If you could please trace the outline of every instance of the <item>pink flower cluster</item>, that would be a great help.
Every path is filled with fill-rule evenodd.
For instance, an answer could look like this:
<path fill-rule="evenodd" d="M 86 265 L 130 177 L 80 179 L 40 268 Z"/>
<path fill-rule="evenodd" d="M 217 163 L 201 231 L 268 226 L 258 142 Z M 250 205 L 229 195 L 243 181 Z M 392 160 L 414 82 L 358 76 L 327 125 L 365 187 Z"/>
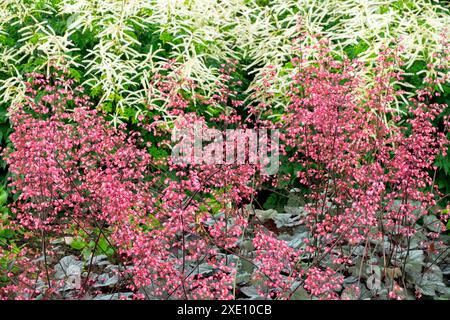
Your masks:
<path fill-rule="evenodd" d="M 316 64 L 299 56 L 293 60 L 295 68 L 291 90 L 291 99 L 282 126 L 285 130 L 283 137 L 286 146 L 295 151 L 285 152 L 293 163 L 297 163 L 301 169 L 296 173 L 300 183 L 309 188 L 307 208 L 308 212 L 307 223 L 316 240 L 315 247 L 307 248 L 311 252 L 322 250 L 329 253 L 337 246 L 344 243 L 356 244 L 386 236 L 392 239 L 399 236 L 408 237 L 414 233 L 414 226 L 418 219 L 428 213 L 426 209 L 435 204 L 435 196 L 438 192 L 429 173 L 434 170 L 434 159 L 440 153 L 444 154 L 449 141 L 445 137 L 449 120 L 445 120 L 445 132 L 439 132 L 432 122 L 448 106 L 432 102 L 434 94 L 432 88 L 420 90 L 415 98 L 411 98 L 407 106 L 405 122 L 389 105 L 400 91 L 394 89 L 393 82 L 403 78 L 393 67 L 400 63 L 395 50 L 386 49 L 380 53 L 375 70 L 375 85 L 366 84 L 358 74 L 367 72 L 362 65 L 353 61 L 336 61 L 330 53 L 326 41 L 320 41 L 317 46 L 310 48 L 320 53 Z"/>
<path fill-rule="evenodd" d="M 338 299 L 339 297 L 336 292 L 340 290 L 342 285 L 343 280 L 343 276 L 336 275 L 335 271 L 329 268 L 322 270 L 316 267 L 314 267 L 307 271 L 304 288 L 309 291 L 312 295 L 321 299 L 327 300 L 331 300 Z"/>
<path fill-rule="evenodd" d="M 284 299 L 288 298 L 292 288 L 292 285 L 298 277 L 299 273 L 298 263 L 299 253 L 287 245 L 285 241 L 279 240 L 259 229 L 253 241 L 256 251 L 255 262 L 258 266 L 258 270 L 255 276 L 255 280 L 260 280 L 265 285 L 258 288 L 260 292 L 261 296 L 269 298 Z"/>

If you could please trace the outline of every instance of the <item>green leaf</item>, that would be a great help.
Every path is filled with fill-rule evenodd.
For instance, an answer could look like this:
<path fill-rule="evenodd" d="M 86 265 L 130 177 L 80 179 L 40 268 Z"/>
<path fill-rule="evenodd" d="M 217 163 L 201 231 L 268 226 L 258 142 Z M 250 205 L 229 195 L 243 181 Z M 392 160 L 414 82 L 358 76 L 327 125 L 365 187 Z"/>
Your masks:
<path fill-rule="evenodd" d="M 80 239 L 75 239 L 71 242 L 70 247 L 76 250 L 80 250 L 84 249 L 87 245 L 87 244 L 84 240 Z"/>
<path fill-rule="evenodd" d="M 10 239 L 14 237 L 15 233 L 13 230 L 9 229 L 3 229 L 1 230 L 0 231 L 0 238 L 6 239 Z M 6 242 L 5 240 L 4 242 Z"/>
<path fill-rule="evenodd" d="M 2 190 L 0 193 L 0 205 L 4 205 L 6 203 L 8 195 L 6 191 Z"/>
<path fill-rule="evenodd" d="M 98 249 L 99 247 L 98 253 L 102 254 L 106 254 L 107 256 L 111 256 L 114 254 L 114 250 L 109 244 L 107 240 L 103 237 L 101 237 L 98 242 Z"/>
<path fill-rule="evenodd" d="M 92 252 L 88 247 L 85 247 L 82 251 L 81 253 L 84 259 L 85 260 L 89 260 L 91 256 Z"/>
<path fill-rule="evenodd" d="M 163 31 L 160 36 L 160 40 L 164 43 L 171 42 L 173 40 L 173 36 L 168 32 L 167 31 Z"/>
<path fill-rule="evenodd" d="M 79 72 L 75 69 L 74 68 L 70 68 L 69 70 L 70 74 L 70 76 L 78 81 L 81 79 L 81 75 L 80 72 Z"/>

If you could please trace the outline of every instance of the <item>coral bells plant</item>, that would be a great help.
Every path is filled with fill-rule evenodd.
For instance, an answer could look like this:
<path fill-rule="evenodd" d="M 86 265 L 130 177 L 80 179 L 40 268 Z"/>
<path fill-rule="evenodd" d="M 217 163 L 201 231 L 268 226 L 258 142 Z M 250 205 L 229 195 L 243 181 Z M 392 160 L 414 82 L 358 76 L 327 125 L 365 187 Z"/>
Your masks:
<path fill-rule="evenodd" d="M 238 205 L 255 193 L 249 184 L 256 168 L 251 165 L 230 166 L 219 164 L 193 166 L 188 168 L 169 162 L 169 171 L 175 173 L 165 177 L 161 170 L 155 169 L 150 155 L 141 147 L 142 141 L 137 133 L 126 133 L 124 126 L 115 128 L 108 124 L 83 95 L 81 86 L 72 89 L 73 81 L 65 79 L 65 75 L 55 71 L 50 78 L 39 74 L 30 74 L 26 103 L 11 112 L 11 120 L 15 129 L 10 139 L 14 147 L 6 155 L 12 176 L 11 186 L 18 197 L 13 209 L 18 224 L 30 233 L 30 237 L 39 239 L 41 250 L 29 246 L 27 254 L 36 256 L 38 263 L 20 260 L 24 265 L 16 270 L 18 279 L 33 270 L 41 270 L 35 275 L 41 284 L 39 288 L 24 290 L 19 283 L 3 288 L 3 294 L 8 296 L 18 292 L 18 298 L 64 296 L 68 283 L 51 281 L 56 270 L 54 252 L 51 240 L 67 235 L 71 228 L 89 233 L 94 242 L 94 252 L 102 236 L 114 247 L 117 258 L 124 267 L 121 275 L 126 286 L 135 292 L 136 298 L 187 298 L 191 299 L 231 298 L 236 275 L 235 264 L 232 259 L 238 240 L 247 224 L 248 214 Z M 77 296 L 89 293 L 91 265 L 95 257 L 94 253 L 88 258 L 89 266 L 86 274 L 78 277 Z M 182 96 L 172 96 L 172 105 L 179 107 Z M 186 117 L 198 122 L 202 118 L 188 113 Z M 33 288 L 32 280 L 28 279 L 28 286 Z M 177 125 L 187 125 L 183 121 Z"/>
<path fill-rule="evenodd" d="M 149 201 L 136 188 L 143 187 L 145 168 L 149 161 L 147 153 L 133 146 L 137 135 L 128 135 L 107 125 L 100 114 L 91 108 L 87 99 L 79 95 L 81 88 L 69 89 L 73 81 L 62 78 L 46 79 L 41 75 L 31 74 L 32 81 L 29 85 L 27 103 L 17 110 L 11 110 L 11 120 L 16 130 L 10 137 L 16 149 L 7 156 L 11 172 L 14 177 L 11 185 L 18 194 L 17 213 L 22 225 L 30 229 L 47 231 L 62 228 L 61 222 L 76 220 L 105 219 L 110 223 L 126 218 L 127 212 L 134 205 L 140 206 Z M 66 108 L 73 103 L 73 109 Z"/>
<path fill-rule="evenodd" d="M 10 118 L 15 130 L 10 138 L 15 150 L 8 151 L 6 156 L 12 176 L 11 187 L 18 198 L 11 210 L 16 216 L 18 224 L 32 234 L 38 234 L 40 239 L 44 257 L 45 283 L 40 291 L 45 294 L 45 289 L 55 291 L 56 285 L 50 281 L 50 261 L 47 260 L 49 241 L 55 237 L 67 234 L 68 227 L 76 225 L 79 230 L 91 232 L 96 228 L 101 231 L 96 238 L 96 247 L 106 225 L 112 230 L 114 240 L 125 245 L 133 240 L 121 223 L 130 223 L 131 216 L 135 224 L 144 223 L 148 220 L 141 213 L 152 211 L 152 200 L 147 193 L 140 191 L 147 190 L 145 172 L 150 160 L 146 151 L 135 146 L 138 139 L 138 134 L 127 134 L 122 130 L 111 127 L 91 105 L 79 86 L 73 89 L 73 81 L 66 79 L 64 74 L 56 70 L 49 78 L 39 74 L 29 74 L 30 81 L 27 85 L 27 98 L 25 103 L 16 109 L 12 110 Z M 23 292 L 26 298 L 37 296 L 36 292 Z M 30 244 L 31 255 L 36 249 Z M 41 274 L 37 274 L 37 279 L 41 280 Z M 21 294 L 22 290 L 15 290 Z"/>
<path fill-rule="evenodd" d="M 19 250 L 1 247 L 0 258 L 15 256 L 13 265 L 1 270 L 12 282 L 0 285 L 0 296 L 4 298 L 33 299 L 42 298 L 230 299 L 350 299 L 371 298 L 400 299 L 448 293 L 438 264 L 445 263 L 447 244 L 441 239 L 447 210 L 439 210 L 439 201 L 446 196 L 440 193 L 434 182 L 435 158 L 447 149 L 448 118 L 440 127 L 433 125 L 447 105 L 436 103 L 435 80 L 427 78 L 423 87 L 403 105 L 404 117 L 390 106 L 402 92 L 395 84 L 401 80 L 399 50 L 384 48 L 378 56 L 374 81 L 367 82 L 365 65 L 355 60 L 336 59 L 326 39 L 318 39 L 313 46 L 296 48 L 286 106 L 279 117 L 271 107 L 271 82 L 278 75 L 269 67 L 262 85 L 257 88 L 265 99 L 248 105 L 238 98 L 239 81 L 233 80 L 236 62 L 221 65 L 217 92 L 206 97 L 194 93 L 195 81 L 171 70 L 170 61 L 164 68 L 166 73 L 154 76 L 147 108 L 131 125 L 112 126 L 64 71 L 53 69 L 48 76 L 30 73 L 24 102 L 9 110 L 13 131 L 10 137 L 12 145 L 4 154 L 11 173 L 10 186 L 16 199 L 11 207 L 13 218 L 10 228 L 22 232 L 27 240 Z M 234 147 L 249 145 L 253 138 L 247 132 L 270 129 L 279 131 L 279 140 L 258 139 L 258 143 L 282 154 L 278 176 L 263 173 L 264 163 L 250 160 L 254 155 L 250 150 L 236 151 Z M 263 210 L 262 193 L 270 188 L 289 199 L 283 210 Z M 67 255 L 67 238 L 86 239 L 87 256 L 74 251 Z M 229 162 L 222 138 L 231 138 L 234 156 L 242 155 L 243 162 Z M 200 150 L 176 147 L 180 139 L 194 144 L 200 135 Z M 185 151 L 184 161 L 155 150 Z M 112 262 L 98 263 L 106 257 Z M 285 193 L 286 184 L 293 189 Z"/>
<path fill-rule="evenodd" d="M 399 268 L 404 280 L 407 273 L 407 257 L 411 240 L 417 231 L 418 221 L 428 217 L 436 205 L 436 200 L 441 196 L 430 175 L 435 169 L 434 162 L 437 155 L 445 152 L 447 145 L 448 119 L 445 119 L 445 132 L 439 132 L 432 122 L 448 105 L 432 103 L 434 96 L 431 83 L 424 89 L 418 91 L 405 107 L 406 119 L 401 117 L 389 107 L 399 90 L 395 89 L 393 83 L 402 79 L 402 75 L 394 71 L 399 63 L 398 50 L 384 49 L 377 59 L 375 84 L 367 90 L 360 90 L 366 86 L 360 74 L 365 70 L 360 64 L 349 60 L 337 61 L 330 54 L 326 40 L 321 40 L 315 47 L 303 48 L 293 62 L 295 69 L 291 91 L 291 100 L 281 126 L 286 129 L 283 138 L 289 160 L 299 165 L 296 175 L 300 184 L 307 188 L 306 223 L 312 237 L 306 241 L 305 254 L 313 266 L 320 265 L 324 259 L 332 265 L 340 265 L 339 269 L 351 268 L 366 263 L 378 263 L 378 257 L 369 257 L 370 248 L 377 245 L 386 246 L 381 250 L 384 258 L 382 265 L 384 276 L 389 268 Z M 329 290 L 316 289 L 311 282 L 322 277 L 313 275 L 319 269 L 309 269 L 304 287 L 314 295 L 332 298 L 333 282 L 327 281 L 330 286 Z M 320 53 L 316 62 L 305 60 L 302 55 L 307 56 L 309 49 Z M 364 253 L 356 265 L 354 250 L 362 247 Z M 436 236 L 446 228 L 438 222 Z M 398 285 L 391 282 L 390 290 Z"/>

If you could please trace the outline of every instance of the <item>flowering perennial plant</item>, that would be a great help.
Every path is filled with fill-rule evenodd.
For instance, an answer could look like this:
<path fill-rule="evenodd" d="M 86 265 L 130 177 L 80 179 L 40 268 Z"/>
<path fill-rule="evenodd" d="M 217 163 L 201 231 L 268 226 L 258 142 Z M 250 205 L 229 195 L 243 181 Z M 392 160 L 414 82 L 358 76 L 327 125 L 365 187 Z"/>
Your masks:
<path fill-rule="evenodd" d="M 6 298 L 79 298 L 98 295 L 95 264 L 106 245 L 114 249 L 110 257 L 118 263 L 113 291 L 127 290 L 140 299 L 232 299 L 244 297 L 274 299 L 340 299 L 359 298 L 365 290 L 375 297 L 404 299 L 410 291 L 417 296 L 428 293 L 423 282 L 436 267 L 433 263 L 422 267 L 429 257 L 444 260 L 439 253 L 445 252 L 446 244 L 440 240 L 447 211 L 439 209 L 439 200 L 444 197 L 435 185 L 433 175 L 435 158 L 446 153 L 449 121 L 445 117 L 441 127 L 433 125 L 447 105 L 436 102 L 436 81 L 430 77 L 404 107 L 405 118 L 389 106 L 401 92 L 394 84 L 404 76 L 398 71 L 400 49 L 383 48 L 376 61 L 375 80 L 369 84 L 364 77 L 366 66 L 356 60 L 335 58 L 327 40 L 319 39 L 312 46 L 300 47 L 294 53 L 286 106 L 281 117 L 277 117 L 270 105 L 271 81 L 277 75 L 270 66 L 264 73 L 262 84 L 256 88 L 266 99 L 246 104 L 240 100 L 233 77 L 237 61 L 222 65 L 216 91 L 206 96 L 195 93 L 196 82 L 172 70 L 169 62 L 152 80 L 147 109 L 132 126 L 112 126 L 66 73 L 55 68 L 46 76 L 35 73 L 29 74 L 24 102 L 9 109 L 13 132 L 10 137 L 12 147 L 4 152 L 11 173 L 10 184 L 16 199 L 11 208 L 14 219 L 10 228 L 20 230 L 28 240 L 17 253 L 1 246 L 0 257 L 14 256 L 14 265 L 4 270 L 12 282 L 0 286 L 0 296 Z M 253 162 L 227 163 L 216 153 L 217 141 L 212 141 L 204 148 L 199 162 L 178 162 L 163 153 L 157 156 L 148 151 L 170 149 L 176 141 L 170 139 L 170 131 L 188 130 L 198 125 L 202 135 L 212 137 L 217 130 L 276 129 L 280 132 L 280 151 L 287 163 L 295 169 L 290 175 L 282 171 L 275 177 L 262 174 L 262 164 Z M 301 193 L 302 202 L 284 208 L 288 213 L 279 214 L 274 210 L 261 210 L 261 193 L 266 188 L 277 188 L 281 193 L 286 183 L 295 186 L 291 193 Z M 94 245 L 85 263 L 64 257 L 59 247 L 60 239 L 83 233 Z M 235 146 L 249 143 L 246 135 L 235 135 Z M 433 288 L 445 293 L 443 281 L 436 281 Z M 411 259 L 420 259 L 419 268 Z M 155 91 L 158 99 L 150 99 Z"/>

